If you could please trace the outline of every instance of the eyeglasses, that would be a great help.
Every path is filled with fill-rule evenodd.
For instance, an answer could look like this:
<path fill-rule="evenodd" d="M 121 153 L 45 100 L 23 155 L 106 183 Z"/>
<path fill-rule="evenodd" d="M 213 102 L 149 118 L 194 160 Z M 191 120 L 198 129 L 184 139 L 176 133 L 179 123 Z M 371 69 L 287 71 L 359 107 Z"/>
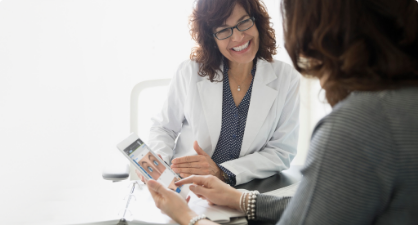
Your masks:
<path fill-rule="evenodd" d="M 244 20 L 238 23 L 236 26 L 224 29 L 218 32 L 214 33 L 213 32 L 213 36 L 217 38 L 219 40 L 223 40 L 229 38 L 233 33 L 233 29 L 235 28 L 239 31 L 245 31 L 251 28 L 254 24 L 255 19 L 256 18 L 252 17 L 251 18 Z"/>

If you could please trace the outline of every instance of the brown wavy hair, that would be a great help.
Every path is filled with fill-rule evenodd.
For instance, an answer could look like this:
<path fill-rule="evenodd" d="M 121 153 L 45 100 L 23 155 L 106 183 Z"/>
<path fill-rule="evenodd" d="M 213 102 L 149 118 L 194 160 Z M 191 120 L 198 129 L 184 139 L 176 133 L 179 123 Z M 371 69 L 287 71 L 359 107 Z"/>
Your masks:
<path fill-rule="evenodd" d="M 306 76 L 317 77 L 328 76 L 322 87 L 326 90 L 326 99 L 332 106 L 345 98 L 353 91 L 375 91 L 387 89 L 393 89 L 405 86 L 418 86 L 418 3 L 414 0 L 288 0 L 284 0 L 282 6 L 285 46 L 297 70 Z"/>
<path fill-rule="evenodd" d="M 276 48 L 275 32 L 270 22 L 270 18 L 267 12 L 266 7 L 262 1 L 258 0 L 197 0 L 192 14 L 189 19 L 189 24 L 191 37 L 196 41 L 197 47 L 193 48 L 190 55 L 190 59 L 198 62 L 200 67 L 198 74 L 203 77 L 207 76 L 212 83 L 216 77 L 216 72 L 220 71 L 220 67 L 223 57 L 221 53 L 218 49 L 213 34 L 213 29 L 222 25 L 231 14 L 236 4 L 240 4 L 246 11 L 249 15 L 255 17 L 255 24 L 258 30 L 260 43 L 259 49 L 254 60 L 258 58 L 263 59 L 272 63 L 273 58 L 272 56 L 276 54 Z"/>

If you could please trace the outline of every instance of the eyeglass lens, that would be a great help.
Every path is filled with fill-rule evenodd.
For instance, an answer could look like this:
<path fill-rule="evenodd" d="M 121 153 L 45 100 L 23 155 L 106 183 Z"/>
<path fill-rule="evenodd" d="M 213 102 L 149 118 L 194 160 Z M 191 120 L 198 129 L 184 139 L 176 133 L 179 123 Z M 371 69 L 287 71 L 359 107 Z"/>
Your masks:
<path fill-rule="evenodd" d="M 237 25 L 237 29 L 240 31 L 244 31 L 247 30 L 252 27 L 254 23 L 252 19 L 248 19 L 241 22 Z M 216 37 L 219 39 L 225 39 L 231 36 L 233 31 L 232 30 L 231 28 L 228 28 L 216 33 Z"/>

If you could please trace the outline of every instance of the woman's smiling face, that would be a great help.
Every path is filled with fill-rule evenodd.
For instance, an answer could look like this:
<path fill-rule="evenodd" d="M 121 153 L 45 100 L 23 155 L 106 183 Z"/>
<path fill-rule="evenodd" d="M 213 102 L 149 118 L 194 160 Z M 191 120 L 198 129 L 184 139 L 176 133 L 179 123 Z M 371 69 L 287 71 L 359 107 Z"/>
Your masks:
<path fill-rule="evenodd" d="M 249 29 L 244 31 L 240 31 L 236 29 L 233 29 L 233 33 L 230 37 L 223 40 L 219 40 L 214 37 L 217 44 L 218 48 L 224 57 L 225 56 L 230 62 L 239 63 L 248 63 L 253 61 L 259 48 L 259 34 L 255 24 Z M 238 23 L 247 19 L 251 18 L 245 10 L 240 4 L 236 4 L 230 16 L 226 20 L 223 26 L 218 27 L 214 29 L 214 32 L 218 32 L 226 28 L 233 27 Z"/>

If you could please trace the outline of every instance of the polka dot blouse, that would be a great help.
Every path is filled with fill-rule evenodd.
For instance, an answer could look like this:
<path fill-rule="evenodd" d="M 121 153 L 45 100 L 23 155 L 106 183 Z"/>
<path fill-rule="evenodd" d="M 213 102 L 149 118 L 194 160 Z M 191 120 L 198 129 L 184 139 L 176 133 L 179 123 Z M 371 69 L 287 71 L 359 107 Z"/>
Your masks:
<path fill-rule="evenodd" d="M 244 97 L 238 107 L 235 105 L 229 83 L 228 74 L 228 63 L 224 63 L 223 78 L 223 91 L 222 114 L 222 123 L 220 136 L 213 155 L 212 158 L 219 167 L 228 177 L 227 183 L 233 186 L 236 184 L 236 176 L 227 169 L 220 165 L 225 162 L 239 158 L 246 124 L 247 116 L 250 103 L 253 81 L 252 81 L 250 86 Z M 256 64 L 254 64 L 251 74 L 254 78 L 256 69 Z"/>

